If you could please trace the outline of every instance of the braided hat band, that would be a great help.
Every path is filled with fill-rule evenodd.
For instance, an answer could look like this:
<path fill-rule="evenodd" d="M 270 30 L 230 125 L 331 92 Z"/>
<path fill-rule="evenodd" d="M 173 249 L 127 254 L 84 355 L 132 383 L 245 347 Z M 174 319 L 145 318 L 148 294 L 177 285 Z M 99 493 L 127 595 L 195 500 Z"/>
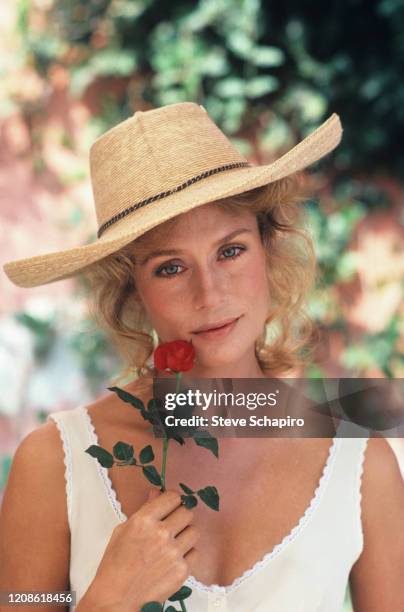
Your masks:
<path fill-rule="evenodd" d="M 144 112 L 139 111 L 103 134 L 95 141 L 90 150 L 90 169 L 98 231 L 96 240 L 85 245 L 8 262 L 3 266 L 6 274 L 13 283 L 22 287 L 33 287 L 72 277 L 86 270 L 105 257 L 115 252 L 158 225 L 178 215 L 215 200 L 227 198 L 281 179 L 307 167 L 326 155 L 340 143 L 342 132 L 339 116 L 334 113 L 320 126 L 290 150 L 271 163 L 264 165 L 253 165 L 245 158 L 212 120 L 202 106 L 192 102 L 168 105 Z"/>
<path fill-rule="evenodd" d="M 163 192 L 132 205 L 109 219 L 98 230 L 97 235 L 99 239 L 104 232 L 104 231 L 114 223 L 118 221 L 127 215 L 141 207 L 180 191 L 201 180 L 219 172 L 236 168 L 251 166 L 250 162 L 238 162 L 231 164 L 227 164 L 223 166 L 206 171 L 199 175 L 190 179 L 169 191 Z"/>

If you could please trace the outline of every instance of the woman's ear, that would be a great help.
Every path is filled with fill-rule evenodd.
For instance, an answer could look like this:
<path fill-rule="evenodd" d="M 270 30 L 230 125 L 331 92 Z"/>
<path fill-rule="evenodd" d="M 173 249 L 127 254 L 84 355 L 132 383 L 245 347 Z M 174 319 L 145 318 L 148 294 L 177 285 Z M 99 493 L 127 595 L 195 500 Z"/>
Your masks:
<path fill-rule="evenodd" d="M 132 299 L 134 299 L 134 301 L 140 304 L 142 304 L 142 300 L 140 295 L 136 288 L 135 288 L 132 295 Z"/>
<path fill-rule="evenodd" d="M 269 313 L 266 319 L 265 318 L 264 326 L 262 332 L 260 336 L 256 341 L 255 345 L 256 351 L 257 351 L 261 350 L 266 343 L 267 339 L 267 326 L 270 321 L 272 317 Z"/>

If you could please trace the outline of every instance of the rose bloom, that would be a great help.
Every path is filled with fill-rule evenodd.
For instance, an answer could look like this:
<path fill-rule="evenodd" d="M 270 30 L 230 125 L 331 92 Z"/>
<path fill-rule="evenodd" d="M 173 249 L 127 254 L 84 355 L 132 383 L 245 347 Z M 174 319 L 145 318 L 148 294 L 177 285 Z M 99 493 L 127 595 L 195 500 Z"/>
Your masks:
<path fill-rule="evenodd" d="M 153 355 L 155 367 L 159 370 L 164 371 L 168 370 L 175 373 L 188 371 L 194 367 L 195 351 L 191 342 L 180 340 L 169 342 L 160 344 L 155 350 Z"/>

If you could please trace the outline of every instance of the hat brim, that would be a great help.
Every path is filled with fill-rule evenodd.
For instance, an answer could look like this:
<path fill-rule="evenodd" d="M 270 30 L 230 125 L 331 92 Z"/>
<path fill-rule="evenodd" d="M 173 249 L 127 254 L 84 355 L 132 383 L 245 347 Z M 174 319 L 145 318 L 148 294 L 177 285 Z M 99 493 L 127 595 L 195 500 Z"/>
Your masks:
<path fill-rule="evenodd" d="M 285 154 L 270 164 L 236 169 L 223 173 L 213 175 L 182 190 L 139 209 L 110 227 L 106 233 L 93 243 L 65 250 L 7 262 L 3 267 L 8 278 L 17 286 L 28 288 L 47 284 L 69 278 L 83 272 L 97 262 L 120 249 L 149 230 L 165 221 L 199 206 L 271 183 L 301 170 L 319 160 L 335 148 L 341 140 L 342 127 L 338 116 L 334 112 L 323 124 Z"/>

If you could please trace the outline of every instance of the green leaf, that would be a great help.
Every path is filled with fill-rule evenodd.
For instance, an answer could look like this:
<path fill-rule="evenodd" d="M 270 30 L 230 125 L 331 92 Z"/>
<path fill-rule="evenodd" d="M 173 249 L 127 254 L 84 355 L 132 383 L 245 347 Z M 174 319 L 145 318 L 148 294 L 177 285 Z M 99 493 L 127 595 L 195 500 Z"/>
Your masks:
<path fill-rule="evenodd" d="M 278 79 L 272 76 L 268 75 L 261 75 L 263 76 L 258 76 L 251 79 L 245 84 L 245 93 L 247 97 L 252 98 L 257 98 L 274 91 L 278 88 L 279 83 Z"/>
<path fill-rule="evenodd" d="M 185 493 L 189 494 L 193 494 L 194 492 L 193 490 L 188 487 L 188 486 L 183 483 L 179 483 L 179 484 Z"/>
<path fill-rule="evenodd" d="M 359 260 L 358 253 L 354 251 L 346 251 L 339 256 L 336 264 L 335 277 L 337 281 L 347 281 L 351 279 L 356 272 L 358 268 Z"/>
<path fill-rule="evenodd" d="M 166 429 L 164 421 L 167 414 L 162 401 L 157 398 L 151 398 L 148 403 L 147 407 L 148 415 L 149 420 L 153 423 L 162 427 Z"/>
<path fill-rule="evenodd" d="M 150 413 L 149 420 L 154 424 L 157 429 L 158 433 L 163 435 L 167 438 L 176 440 L 180 445 L 184 445 L 184 439 L 175 431 L 177 431 L 175 427 L 170 427 L 165 425 L 164 420 L 167 414 L 163 403 L 161 399 L 155 398 L 151 398 L 148 403 L 148 409 Z"/>
<path fill-rule="evenodd" d="M 148 403 L 147 408 L 150 413 L 158 415 L 161 419 L 166 413 L 166 409 L 165 411 L 164 405 L 161 399 L 157 398 L 151 398 Z"/>
<path fill-rule="evenodd" d="M 222 79 L 217 82 L 213 88 L 214 93 L 219 96 L 225 98 L 231 98 L 236 97 L 243 96 L 245 91 L 245 82 L 243 79 L 232 77 L 228 77 L 230 78 Z"/>
<path fill-rule="evenodd" d="M 259 138 L 260 146 L 264 149 L 274 152 L 283 147 L 291 148 L 293 144 L 293 140 L 291 128 L 285 120 L 279 116 L 274 115 L 271 120 L 261 132 Z"/>
<path fill-rule="evenodd" d="M 165 612 L 177 612 L 176 608 L 173 606 L 168 606 L 170 607 L 166 608 Z"/>
<path fill-rule="evenodd" d="M 203 502 L 211 508 L 217 511 L 219 510 L 219 495 L 216 487 L 212 486 L 208 486 L 204 488 L 197 491 L 198 495 Z"/>
<path fill-rule="evenodd" d="M 198 502 L 197 498 L 193 495 L 188 496 L 182 495 L 181 494 L 181 499 L 183 503 L 183 504 L 186 508 L 190 509 L 196 506 Z"/>
<path fill-rule="evenodd" d="M 149 602 L 142 606 L 140 610 L 140 612 L 162 612 L 163 610 L 163 606 L 159 602 L 151 601 L 153 602 Z"/>
<path fill-rule="evenodd" d="M 227 46 L 234 54 L 243 59 L 250 59 L 253 48 L 253 39 L 249 37 L 246 33 L 238 29 L 236 29 L 232 31 L 231 30 L 227 38 Z"/>
<path fill-rule="evenodd" d="M 169 601 L 179 601 L 183 600 L 187 598 L 191 595 L 192 591 L 193 590 L 186 586 L 182 586 L 181 588 L 170 597 L 169 596 Z"/>
<path fill-rule="evenodd" d="M 113 448 L 113 454 L 118 460 L 126 461 L 133 457 L 134 451 L 134 447 L 122 441 L 118 441 Z"/>
<path fill-rule="evenodd" d="M 141 415 L 143 419 L 151 423 L 156 426 L 162 427 L 162 425 L 158 417 L 158 416 L 155 415 L 145 410 L 141 410 Z"/>
<path fill-rule="evenodd" d="M 240 138 L 236 137 L 232 136 L 234 137 L 230 137 L 230 139 L 232 143 L 241 153 L 243 155 L 246 157 L 250 156 L 253 152 L 253 148 L 248 140 L 244 138 Z"/>
<path fill-rule="evenodd" d="M 109 387 L 108 390 L 116 393 L 121 400 L 125 402 L 130 404 L 139 410 L 145 410 L 145 407 L 142 401 L 138 398 L 127 392 L 123 390 L 118 387 Z"/>
<path fill-rule="evenodd" d="M 104 49 L 99 50 L 90 58 L 91 69 L 95 75 L 102 75 L 127 76 L 131 75 L 136 68 L 137 63 L 136 52 L 135 50 L 128 50 L 120 48 L 114 48 L 108 47 Z"/>
<path fill-rule="evenodd" d="M 301 86 L 300 88 L 298 85 L 294 91 L 295 102 L 301 113 L 301 120 L 303 124 L 319 122 L 327 110 L 328 101 L 321 91 L 316 90 Z M 307 128 L 307 134 L 313 130 L 311 126 Z"/>
<path fill-rule="evenodd" d="M 72 68 L 70 76 L 70 92 L 78 97 L 86 88 L 91 83 L 99 76 L 129 76 L 135 71 L 137 63 L 136 54 L 136 50 L 128 50 L 108 48 L 99 50 L 84 63 L 78 66 Z"/>
<path fill-rule="evenodd" d="M 269 46 L 263 46 L 259 47 L 255 47 L 252 52 L 250 56 L 252 62 L 257 66 L 268 67 L 272 67 L 281 65 L 284 61 L 285 57 L 283 51 L 277 47 Z"/>
<path fill-rule="evenodd" d="M 193 438 L 196 444 L 209 450 L 218 458 L 218 444 L 217 439 L 212 436 L 207 430 L 199 430 L 198 434 L 199 433 L 203 433 L 203 436 L 198 436 L 194 435 Z"/>
<path fill-rule="evenodd" d="M 140 462 L 143 464 L 151 462 L 154 458 L 154 454 L 151 445 L 148 445 L 142 449 L 140 453 L 139 458 Z"/>
<path fill-rule="evenodd" d="M 204 75 L 208 75 L 212 77 L 219 77 L 229 72 L 229 65 L 226 56 L 226 51 L 221 47 L 216 47 L 210 50 L 200 63 L 199 67 L 200 73 Z"/>
<path fill-rule="evenodd" d="M 102 467 L 109 468 L 113 466 L 114 462 L 113 456 L 108 451 L 101 447 L 97 445 L 92 445 L 84 451 L 89 454 L 93 457 L 97 459 L 102 466 Z"/>
<path fill-rule="evenodd" d="M 142 468 L 144 474 L 149 481 L 153 484 L 158 486 L 162 484 L 161 478 L 159 474 L 154 466 L 146 466 Z"/>
<path fill-rule="evenodd" d="M 184 438 L 174 433 L 170 433 L 172 434 L 171 435 L 166 437 L 170 437 L 168 438 L 173 439 L 179 443 L 180 445 L 184 445 L 185 443 Z"/>
<path fill-rule="evenodd" d="M 144 416 L 145 420 L 147 420 L 153 425 L 153 429 L 155 436 L 157 431 L 157 433 L 167 437 L 167 429 L 164 422 L 164 414 L 160 408 L 157 399 L 152 398 L 148 403 L 147 411 Z"/>

